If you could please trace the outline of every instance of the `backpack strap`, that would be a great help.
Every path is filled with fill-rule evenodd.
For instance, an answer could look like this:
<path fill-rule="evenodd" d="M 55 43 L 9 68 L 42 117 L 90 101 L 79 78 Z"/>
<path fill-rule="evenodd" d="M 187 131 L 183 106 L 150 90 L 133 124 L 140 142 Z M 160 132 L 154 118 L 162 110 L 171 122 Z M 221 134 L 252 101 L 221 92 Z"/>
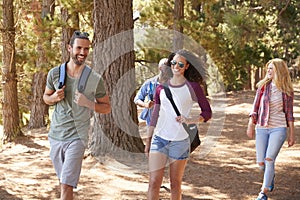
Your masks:
<path fill-rule="evenodd" d="M 86 83 L 91 72 L 91 68 L 89 66 L 85 65 L 80 77 L 77 88 L 80 93 L 81 93 L 85 90 L 86 84 Z M 58 88 L 60 89 L 65 85 L 66 73 L 66 64 L 68 63 L 64 63 L 60 65 L 59 70 L 59 84 Z"/>
<path fill-rule="evenodd" d="M 59 84 L 58 89 L 60 89 L 65 85 L 66 71 L 66 64 L 68 63 L 64 63 L 60 65 L 59 70 Z"/>
<path fill-rule="evenodd" d="M 78 84 L 77 88 L 80 93 L 83 93 L 85 89 L 88 78 L 91 72 L 91 68 L 88 66 L 86 64 L 81 74 Z"/>

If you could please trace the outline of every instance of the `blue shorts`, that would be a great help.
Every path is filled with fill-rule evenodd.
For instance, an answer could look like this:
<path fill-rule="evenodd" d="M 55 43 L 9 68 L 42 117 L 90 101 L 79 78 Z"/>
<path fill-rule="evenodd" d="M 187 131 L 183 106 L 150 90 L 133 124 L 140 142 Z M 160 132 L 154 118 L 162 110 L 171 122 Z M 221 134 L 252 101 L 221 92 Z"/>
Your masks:
<path fill-rule="evenodd" d="M 189 138 L 183 139 L 185 140 L 175 141 L 169 141 L 162 138 L 158 136 L 154 135 L 154 136 L 152 139 L 150 150 L 150 153 L 159 152 L 164 154 L 170 158 L 177 160 L 184 160 L 188 158 L 190 154 L 189 149 L 190 143 Z"/>
<path fill-rule="evenodd" d="M 48 139 L 50 143 L 50 157 L 54 166 L 56 173 L 56 174 L 60 181 L 60 183 L 72 186 L 72 187 L 76 188 L 78 183 L 81 170 L 82 162 L 85 150 L 85 147 L 83 143 L 80 139 L 69 141 L 58 141 L 51 138 L 48 138 Z"/>

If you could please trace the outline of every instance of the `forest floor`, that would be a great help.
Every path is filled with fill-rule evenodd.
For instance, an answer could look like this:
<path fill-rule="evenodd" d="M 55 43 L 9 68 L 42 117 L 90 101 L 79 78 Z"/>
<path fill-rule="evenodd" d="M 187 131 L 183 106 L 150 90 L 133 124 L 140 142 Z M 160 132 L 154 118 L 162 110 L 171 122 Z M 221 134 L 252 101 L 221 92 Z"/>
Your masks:
<path fill-rule="evenodd" d="M 223 100 L 225 104 L 224 110 L 213 108 L 213 112 L 225 112 L 224 116 L 214 113 L 215 120 L 200 126 L 200 134 L 202 141 L 200 148 L 193 152 L 188 162 L 182 184 L 183 200 L 196 199 L 208 199 L 251 200 L 255 199 L 260 189 L 262 180 L 262 173 L 258 170 L 255 160 L 255 140 L 247 139 L 246 132 L 248 120 L 247 115 L 251 107 L 254 96 L 254 91 L 228 92 Z M 6 144 L 0 147 L 0 200 L 59 199 L 60 190 L 58 185 L 58 181 L 49 157 L 49 146 L 46 129 L 37 129 L 35 130 L 24 130 L 25 136 L 18 138 L 15 142 Z M 106 159 L 106 162 L 99 162 L 93 157 L 86 154 L 78 187 L 74 194 L 76 200 L 92 200 L 105 199 L 109 200 L 130 199 L 146 199 L 146 193 L 148 185 L 148 172 L 138 171 L 112 159 Z M 269 200 L 296 200 L 300 199 L 300 94 L 300 85 L 295 85 L 295 97 L 294 114 L 296 119 L 295 126 L 295 131 L 297 138 L 297 143 L 288 149 L 286 141 L 276 161 L 276 178 L 275 189 L 269 196 Z M 162 199 L 170 199 L 168 174 L 166 173 L 160 194 Z M 140 123 L 141 136 L 145 133 L 145 123 Z"/>

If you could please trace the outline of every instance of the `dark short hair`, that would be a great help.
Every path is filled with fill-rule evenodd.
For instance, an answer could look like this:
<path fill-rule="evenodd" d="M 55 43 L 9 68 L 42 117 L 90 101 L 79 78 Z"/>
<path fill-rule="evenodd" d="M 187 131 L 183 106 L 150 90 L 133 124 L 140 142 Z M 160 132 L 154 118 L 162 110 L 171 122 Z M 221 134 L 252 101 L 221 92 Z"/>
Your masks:
<path fill-rule="evenodd" d="M 75 31 L 74 32 L 70 40 L 69 44 L 72 46 L 73 46 L 75 39 L 79 38 L 80 39 L 85 39 L 90 41 L 89 38 L 89 34 L 86 32 L 81 32 L 77 30 Z"/>

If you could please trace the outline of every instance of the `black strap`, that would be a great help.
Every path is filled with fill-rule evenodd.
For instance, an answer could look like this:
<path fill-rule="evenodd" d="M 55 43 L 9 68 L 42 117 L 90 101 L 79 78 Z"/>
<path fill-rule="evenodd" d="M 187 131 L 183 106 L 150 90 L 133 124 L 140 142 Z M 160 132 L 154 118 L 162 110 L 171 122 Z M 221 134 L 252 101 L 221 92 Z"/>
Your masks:
<path fill-rule="evenodd" d="M 181 115 L 173 99 L 172 94 L 170 90 L 170 89 L 167 84 L 163 84 L 164 89 L 167 97 L 171 103 L 177 115 L 178 116 L 180 116 Z"/>

